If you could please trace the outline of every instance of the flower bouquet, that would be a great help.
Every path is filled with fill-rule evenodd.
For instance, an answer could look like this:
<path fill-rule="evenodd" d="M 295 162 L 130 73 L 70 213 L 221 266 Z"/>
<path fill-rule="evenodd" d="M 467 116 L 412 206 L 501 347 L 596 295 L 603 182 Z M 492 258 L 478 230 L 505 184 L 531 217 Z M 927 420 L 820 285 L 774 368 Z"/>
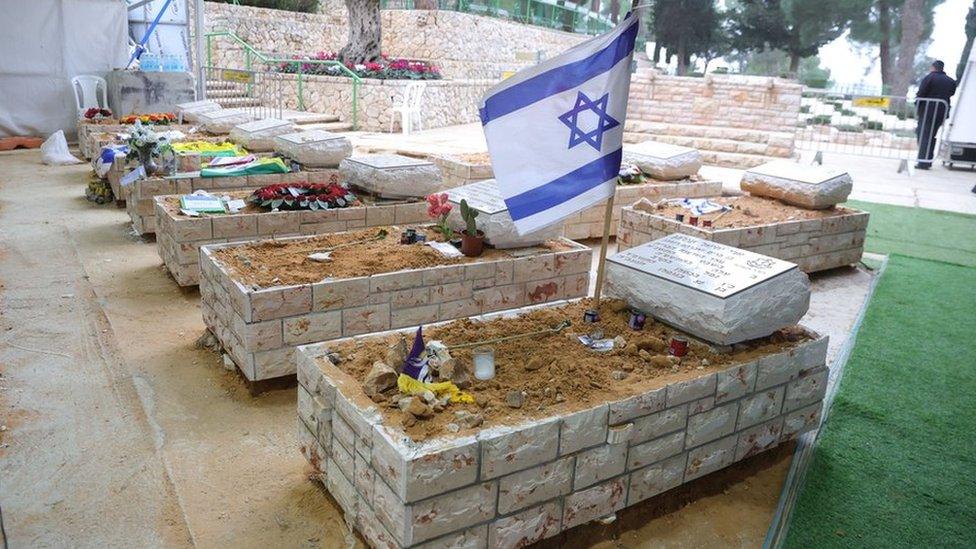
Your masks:
<path fill-rule="evenodd" d="M 163 154 L 171 150 L 169 140 L 164 136 L 158 134 L 148 126 L 144 126 L 140 120 L 136 120 L 130 131 L 128 142 L 129 150 L 135 152 L 147 175 L 156 175 L 161 170 L 155 161 L 162 158 Z"/>
<path fill-rule="evenodd" d="M 445 240 L 449 242 L 453 239 L 453 231 L 447 222 L 448 216 L 452 209 L 452 205 L 448 201 L 448 193 L 441 193 L 439 194 L 432 194 L 426 197 L 428 205 L 427 213 L 429 217 L 435 221 L 435 225 L 434 230 L 441 233 Z"/>
<path fill-rule="evenodd" d="M 110 123 L 113 115 L 112 111 L 107 108 L 92 107 L 86 110 L 83 116 L 85 120 L 94 123 Z"/>
<path fill-rule="evenodd" d="M 359 201 L 355 194 L 341 184 L 333 183 L 324 184 L 320 183 L 296 183 L 294 184 L 278 184 L 266 186 L 256 190 L 249 196 L 248 201 L 253 204 L 274 210 L 324 210 L 342 208 L 357 205 Z"/>
<path fill-rule="evenodd" d="M 625 162 L 621 164 L 618 174 L 619 178 L 618 183 L 620 185 L 634 185 L 644 183 L 644 175 L 638 166 Z"/>
<path fill-rule="evenodd" d="M 167 125 L 175 123 L 177 119 L 173 113 L 149 113 L 151 114 L 131 115 L 120 118 L 120 123 L 125 124 L 133 124 L 138 121 L 146 125 Z"/>

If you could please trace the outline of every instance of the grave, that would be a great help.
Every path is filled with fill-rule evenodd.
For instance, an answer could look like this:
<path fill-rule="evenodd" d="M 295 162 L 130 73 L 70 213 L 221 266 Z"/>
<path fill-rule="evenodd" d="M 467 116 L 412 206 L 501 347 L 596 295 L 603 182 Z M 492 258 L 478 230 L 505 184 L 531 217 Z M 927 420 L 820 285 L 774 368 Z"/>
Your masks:
<path fill-rule="evenodd" d="M 351 142 L 348 137 L 342 135 L 321 130 L 311 130 L 277 136 L 274 140 L 274 150 L 306 167 L 313 168 L 337 168 L 341 161 L 351 155 L 353 150 Z"/>
<path fill-rule="evenodd" d="M 581 524 L 603 518 L 798 437 L 819 423 L 827 376 L 825 364 L 827 339 L 796 326 L 788 343 L 753 342 L 744 350 L 715 353 L 693 347 L 688 366 L 654 368 L 629 352 L 606 360 L 635 367 L 626 383 L 614 382 L 608 366 L 587 365 L 563 376 L 540 370 L 543 382 L 520 385 L 526 367 L 536 360 L 551 361 L 548 349 L 572 346 L 562 334 L 534 338 L 531 345 L 515 341 L 496 348 L 497 377 L 491 382 L 474 381 L 467 391 L 488 405 L 453 403 L 432 417 L 404 423 L 409 412 L 388 404 L 384 393 L 377 403 L 363 389 L 368 357 L 383 356 L 396 335 L 375 335 L 303 346 L 298 349 L 298 425 L 301 450 L 345 514 L 345 518 L 372 546 L 400 548 L 427 543 L 434 547 L 518 547 L 538 542 Z M 506 317 L 553 319 L 565 316 L 575 319 L 589 303 L 478 317 L 474 322 L 499 336 Z M 601 306 L 601 326 L 610 337 L 636 338 L 626 325 L 626 310 L 615 313 Z M 461 321 L 425 328 L 425 333 L 450 347 L 472 329 Z M 526 388 L 526 406 L 512 410 L 490 384 Z M 557 399 L 546 388 L 571 386 L 573 375 L 589 389 L 588 398 Z M 580 360 L 591 360 L 591 352 L 580 345 L 575 351 Z M 460 362 L 469 361 L 469 351 L 451 350 Z M 663 328 L 649 319 L 645 328 L 659 334 Z M 712 361 L 706 366 L 696 367 L 706 355 Z"/>
<path fill-rule="evenodd" d="M 246 110 L 234 108 L 232 109 L 223 109 L 198 113 L 197 116 L 197 122 L 204 131 L 212 135 L 228 134 L 235 126 L 249 122 L 254 121 L 254 116 Z"/>
<path fill-rule="evenodd" d="M 616 186 L 610 231 L 611 236 L 616 236 L 623 208 L 643 198 L 653 201 L 678 198 L 698 198 L 720 196 L 722 192 L 722 181 L 705 180 L 693 175 L 684 179 L 672 181 L 661 181 L 650 179 L 643 183 L 633 184 L 620 184 Z M 602 238 L 606 207 L 603 202 L 564 219 L 564 236 L 574 239 Z"/>
<path fill-rule="evenodd" d="M 156 206 L 155 197 L 165 195 L 178 195 L 189 194 L 198 190 L 205 190 L 215 194 L 235 190 L 251 190 L 269 185 L 283 183 L 307 183 L 310 176 L 308 172 L 294 172 L 282 174 L 266 174 L 226 177 L 200 177 L 200 172 L 185 172 L 173 176 L 153 177 L 136 180 L 123 191 L 126 202 L 126 210 L 132 221 L 134 229 L 140 234 L 152 234 L 156 232 Z M 328 178 L 330 174 L 316 173 L 314 177 L 316 181 Z"/>
<path fill-rule="evenodd" d="M 470 154 L 455 154 L 433 155 L 429 157 L 432 162 L 437 165 L 441 172 L 444 190 L 474 182 L 493 178 L 494 174 L 488 153 L 472 153 Z"/>
<path fill-rule="evenodd" d="M 846 201 L 853 187 L 852 179 L 847 172 L 818 166 L 801 165 L 795 162 L 782 160 L 767 163 L 750 169 L 744 172 L 740 185 L 742 189 L 753 195 L 777 199 L 796 206 L 813 209 L 827 208 Z"/>
<path fill-rule="evenodd" d="M 448 190 L 449 202 L 454 206 L 447 220 L 454 231 L 461 231 L 467 226 L 460 215 L 460 200 L 465 199 L 469 206 L 481 212 L 475 219 L 477 229 L 484 233 L 485 242 L 497 248 L 509 248 L 534 245 L 544 241 L 562 236 L 564 226 L 560 223 L 523 236 L 518 235 L 510 214 L 494 180 L 492 179 L 468 184 Z"/>
<path fill-rule="evenodd" d="M 682 179 L 697 174 L 702 164 L 700 151 L 693 148 L 652 141 L 647 141 L 637 144 L 624 146 L 623 155 L 623 161 L 637 165 L 642 172 L 655 179 L 664 181 Z"/>
<path fill-rule="evenodd" d="M 426 203 L 422 201 L 390 200 L 362 198 L 363 204 L 344 208 L 325 210 L 284 210 L 275 213 L 251 204 L 237 213 L 194 217 L 183 214 L 179 206 L 179 195 L 155 197 L 157 250 L 168 270 L 180 286 L 190 286 L 199 284 L 200 264 L 199 249 L 202 245 L 241 242 L 262 239 L 324 234 L 377 226 L 422 223 L 427 221 Z M 252 191 L 232 191 L 225 193 L 233 199 L 246 199 Z M 318 178 L 318 173 L 309 173 L 309 182 L 330 182 Z M 332 182 L 338 182 L 338 172 L 333 172 Z"/>
<path fill-rule="evenodd" d="M 296 125 L 291 121 L 269 118 L 237 125 L 229 131 L 229 140 L 240 145 L 250 152 L 265 152 L 274 150 L 275 137 L 282 135 L 293 133 Z"/>
<path fill-rule="evenodd" d="M 770 257 L 682 234 L 673 234 L 615 254 L 606 259 L 606 294 L 621 298 L 640 310 L 699 338 L 721 345 L 728 345 L 766 336 L 781 328 L 796 324 L 808 310 L 810 297 L 808 277 L 794 264 Z"/>
<path fill-rule="evenodd" d="M 200 249 L 200 292 L 204 321 L 249 382 L 295 374 L 294 351 L 297 345 L 457 318 L 587 295 L 592 250 L 566 239 L 550 241 L 538 247 L 509 250 L 489 250 L 477 258 L 447 258 L 423 244 L 399 244 L 402 227 L 391 226 L 385 239 L 375 228 L 310 237 L 287 238 L 264 242 L 204 245 Z M 333 259 L 323 264 L 307 256 L 341 244 L 345 246 L 332 252 Z M 432 241 L 436 234 L 422 226 Z"/>
<path fill-rule="evenodd" d="M 429 161 L 395 154 L 370 154 L 345 158 L 340 164 L 339 170 L 350 186 L 374 195 L 385 198 L 421 198 L 444 189 L 440 172 L 436 165 Z"/>
<path fill-rule="evenodd" d="M 205 113 L 221 110 L 222 108 L 219 104 L 212 100 L 201 100 L 185 103 L 181 103 L 176 106 L 175 114 L 185 122 L 195 123 L 199 121 L 199 115 Z"/>
<path fill-rule="evenodd" d="M 667 205 L 660 208 L 645 204 L 623 207 L 617 235 L 618 250 L 623 250 L 675 233 L 685 234 L 796 263 L 803 272 L 810 273 L 858 263 L 862 255 L 869 216 L 868 212 L 840 206 L 819 210 L 809 210 L 787 205 L 772 199 L 745 196 L 709 199 L 713 202 L 733 208 L 728 213 L 703 214 L 695 227 L 688 223 L 689 211 L 677 205 Z M 678 221 L 675 216 L 680 213 L 685 216 L 684 221 Z M 711 227 L 702 226 L 703 221 L 711 222 Z"/>

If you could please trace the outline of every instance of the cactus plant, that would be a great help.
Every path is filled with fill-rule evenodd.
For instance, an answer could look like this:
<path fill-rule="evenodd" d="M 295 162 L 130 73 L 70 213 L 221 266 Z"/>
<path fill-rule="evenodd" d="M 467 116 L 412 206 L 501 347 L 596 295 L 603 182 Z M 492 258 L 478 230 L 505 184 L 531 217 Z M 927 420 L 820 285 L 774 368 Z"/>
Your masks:
<path fill-rule="evenodd" d="M 479 214 L 479 211 L 470 207 L 465 199 L 460 200 L 460 213 L 462 218 L 466 224 L 466 232 L 472 236 L 477 236 L 477 229 L 475 219 Z"/>
<path fill-rule="evenodd" d="M 460 214 L 466 225 L 466 229 L 462 233 L 462 242 L 461 251 L 465 256 L 474 257 L 481 255 L 484 243 L 484 237 L 477 229 L 475 219 L 480 212 L 469 206 L 466 200 L 462 199 L 460 202 Z"/>

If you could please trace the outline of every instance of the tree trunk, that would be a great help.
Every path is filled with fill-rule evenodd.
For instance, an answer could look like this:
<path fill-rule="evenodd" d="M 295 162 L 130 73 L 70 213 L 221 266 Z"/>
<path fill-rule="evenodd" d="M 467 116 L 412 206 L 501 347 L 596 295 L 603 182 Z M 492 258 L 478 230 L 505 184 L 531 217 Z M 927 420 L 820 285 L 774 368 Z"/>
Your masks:
<path fill-rule="evenodd" d="M 972 7 L 969 9 L 966 20 L 965 31 L 966 39 L 959 63 L 956 70 L 956 77 L 957 81 L 961 79 L 971 52 L 974 41 L 976 37 L 976 0 L 974 0 Z"/>
<path fill-rule="evenodd" d="M 897 96 L 906 96 L 909 85 L 915 80 L 914 67 L 916 54 L 921 41 L 924 30 L 924 22 L 922 14 L 923 0 L 905 0 L 901 15 L 901 38 L 898 58 L 892 78 L 891 94 Z"/>
<path fill-rule="evenodd" d="M 891 10 L 889 0 L 880 0 L 878 4 L 878 21 L 880 34 L 879 49 L 879 61 L 883 93 L 890 90 L 892 74 L 891 73 Z"/>
<path fill-rule="evenodd" d="M 379 0 L 345 0 L 348 13 L 349 33 L 348 43 L 339 51 L 339 59 L 346 63 L 360 64 L 378 60 L 381 54 L 381 29 L 380 6 Z"/>
<path fill-rule="evenodd" d="M 798 78 L 798 74 L 801 58 L 798 54 L 794 52 L 790 52 L 790 62 L 789 71 L 793 78 Z"/>
<path fill-rule="evenodd" d="M 683 76 L 687 74 L 686 51 L 686 44 L 687 40 L 686 36 L 683 34 L 679 36 L 677 52 L 676 51 L 677 59 L 677 68 L 676 72 L 678 76 Z"/>
<path fill-rule="evenodd" d="M 437 10 L 439 7 L 438 0 L 414 0 L 415 9 L 422 10 Z"/>

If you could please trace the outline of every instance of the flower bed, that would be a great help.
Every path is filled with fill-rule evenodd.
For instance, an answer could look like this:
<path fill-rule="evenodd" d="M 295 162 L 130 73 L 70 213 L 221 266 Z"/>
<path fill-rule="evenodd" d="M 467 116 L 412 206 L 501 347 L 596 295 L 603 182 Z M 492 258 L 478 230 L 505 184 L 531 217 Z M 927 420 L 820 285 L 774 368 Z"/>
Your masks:
<path fill-rule="evenodd" d="M 861 258 L 869 216 L 867 212 L 841 207 L 819 210 L 808 210 L 784 204 L 776 200 L 749 196 L 713 199 L 713 202 L 732 206 L 733 210 L 725 214 L 717 213 L 703 215 L 699 219 L 713 222 L 711 227 L 695 226 L 676 220 L 675 213 L 689 213 L 678 205 L 648 211 L 635 207 L 625 207 L 622 212 L 617 238 L 618 249 L 623 250 L 677 232 L 793 262 L 808 273 L 857 263 Z"/>
<path fill-rule="evenodd" d="M 722 186 L 720 181 L 701 180 L 697 177 L 674 181 L 660 181 L 647 178 L 644 183 L 617 185 L 615 194 L 610 233 L 612 235 L 617 234 L 617 227 L 620 221 L 622 208 L 631 204 L 642 198 L 654 201 L 672 198 L 695 198 L 721 196 Z M 564 236 L 573 239 L 602 238 L 606 206 L 602 203 L 571 216 L 565 220 Z"/>
<path fill-rule="evenodd" d="M 818 425 L 828 372 L 825 363 L 828 340 L 798 326 L 729 351 L 715 353 L 695 347 L 678 364 L 664 356 L 660 367 L 629 351 L 643 334 L 627 329 L 626 309 L 613 313 L 613 303 L 604 302 L 600 325 L 608 337 L 620 335 L 629 342 L 621 349 L 597 355 L 560 333 L 496 346 L 497 377 L 488 382 L 475 381 L 467 390 L 476 404 L 449 404 L 445 410 L 404 430 L 400 408 L 366 396 L 360 363 L 365 359 L 385 355 L 393 337 L 379 335 L 304 346 L 298 350 L 298 406 L 301 449 L 347 517 L 372 546 L 405 547 L 428 541 L 439 546 L 515 547 L 531 544 L 573 527 L 606 516 L 793 439 Z M 576 321 L 588 302 L 559 307 L 549 306 L 518 315 L 490 315 L 480 324 L 460 320 L 427 331 L 448 346 L 481 336 L 492 337 L 546 328 L 562 317 Z M 523 390 L 526 404 L 516 409 L 496 396 L 498 386 Z M 459 422 L 465 427 L 424 431 L 418 425 Z M 648 319 L 643 331 L 658 334 L 675 332 Z M 462 363 L 470 360 L 464 349 L 455 357 Z M 628 369 L 622 383 L 613 368 Z M 576 398 L 565 388 L 581 385 Z M 533 361 L 549 365 L 533 370 Z"/>
<path fill-rule="evenodd" d="M 400 227 L 389 227 L 389 238 L 348 246 L 333 252 L 333 262 L 320 263 L 309 260 L 308 254 L 335 245 L 358 241 L 376 234 L 376 229 L 244 244 L 215 244 L 200 248 L 200 288 L 204 321 L 248 380 L 261 380 L 295 374 L 294 350 L 297 345 L 468 316 L 585 295 L 589 285 L 590 249 L 562 238 L 534 248 L 511 250 L 488 250 L 481 257 L 447 259 L 426 245 L 399 245 Z M 430 240 L 437 234 L 429 231 Z"/>
<path fill-rule="evenodd" d="M 308 172 L 296 172 L 281 174 L 269 174 L 226 177 L 199 177 L 199 172 L 181 173 L 174 176 L 160 177 L 152 177 L 136 181 L 122 191 L 126 201 L 126 209 L 138 234 L 151 234 L 156 232 L 156 207 L 154 198 L 163 195 L 177 195 L 188 194 L 198 190 L 207 190 L 215 193 L 236 190 L 254 189 L 270 185 L 284 183 L 307 183 L 312 176 L 317 181 L 329 178 L 334 174 L 338 179 L 338 172 L 334 170 L 330 172 L 320 171 L 311 176 Z"/>
<path fill-rule="evenodd" d="M 108 122 L 95 123 L 90 121 L 78 120 L 77 130 L 79 149 L 85 159 L 89 159 L 98 154 L 103 146 L 125 143 L 117 134 L 128 133 L 132 125 Z M 178 130 L 187 135 L 193 126 L 186 124 L 181 125 L 173 123 L 167 126 L 164 130 Z M 193 138 L 188 135 L 188 139 Z"/>
<path fill-rule="evenodd" d="M 190 217 L 180 212 L 178 196 L 155 196 L 157 250 L 167 268 L 180 286 L 198 285 L 200 276 L 200 246 L 209 244 L 243 242 L 257 239 L 324 234 L 377 226 L 418 223 L 426 220 L 425 203 L 421 201 L 379 201 L 368 198 L 347 207 L 324 210 L 284 210 L 277 212 L 251 205 L 237 213 L 202 217 Z M 254 195 L 249 190 L 225 193 L 234 198 L 246 198 Z M 315 174 L 310 174 L 310 180 L 317 180 Z"/>
<path fill-rule="evenodd" d="M 369 78 L 399 80 L 436 80 L 442 78 L 439 69 L 428 62 L 387 57 L 384 54 L 378 62 L 369 62 L 362 64 L 344 63 L 346 68 L 361 78 Z M 293 61 L 281 63 L 278 67 L 278 72 L 333 76 L 347 76 L 346 72 L 336 65 L 317 63 L 313 61 L 337 61 L 338 57 L 334 52 L 320 52 L 310 56 L 292 55 Z"/>

